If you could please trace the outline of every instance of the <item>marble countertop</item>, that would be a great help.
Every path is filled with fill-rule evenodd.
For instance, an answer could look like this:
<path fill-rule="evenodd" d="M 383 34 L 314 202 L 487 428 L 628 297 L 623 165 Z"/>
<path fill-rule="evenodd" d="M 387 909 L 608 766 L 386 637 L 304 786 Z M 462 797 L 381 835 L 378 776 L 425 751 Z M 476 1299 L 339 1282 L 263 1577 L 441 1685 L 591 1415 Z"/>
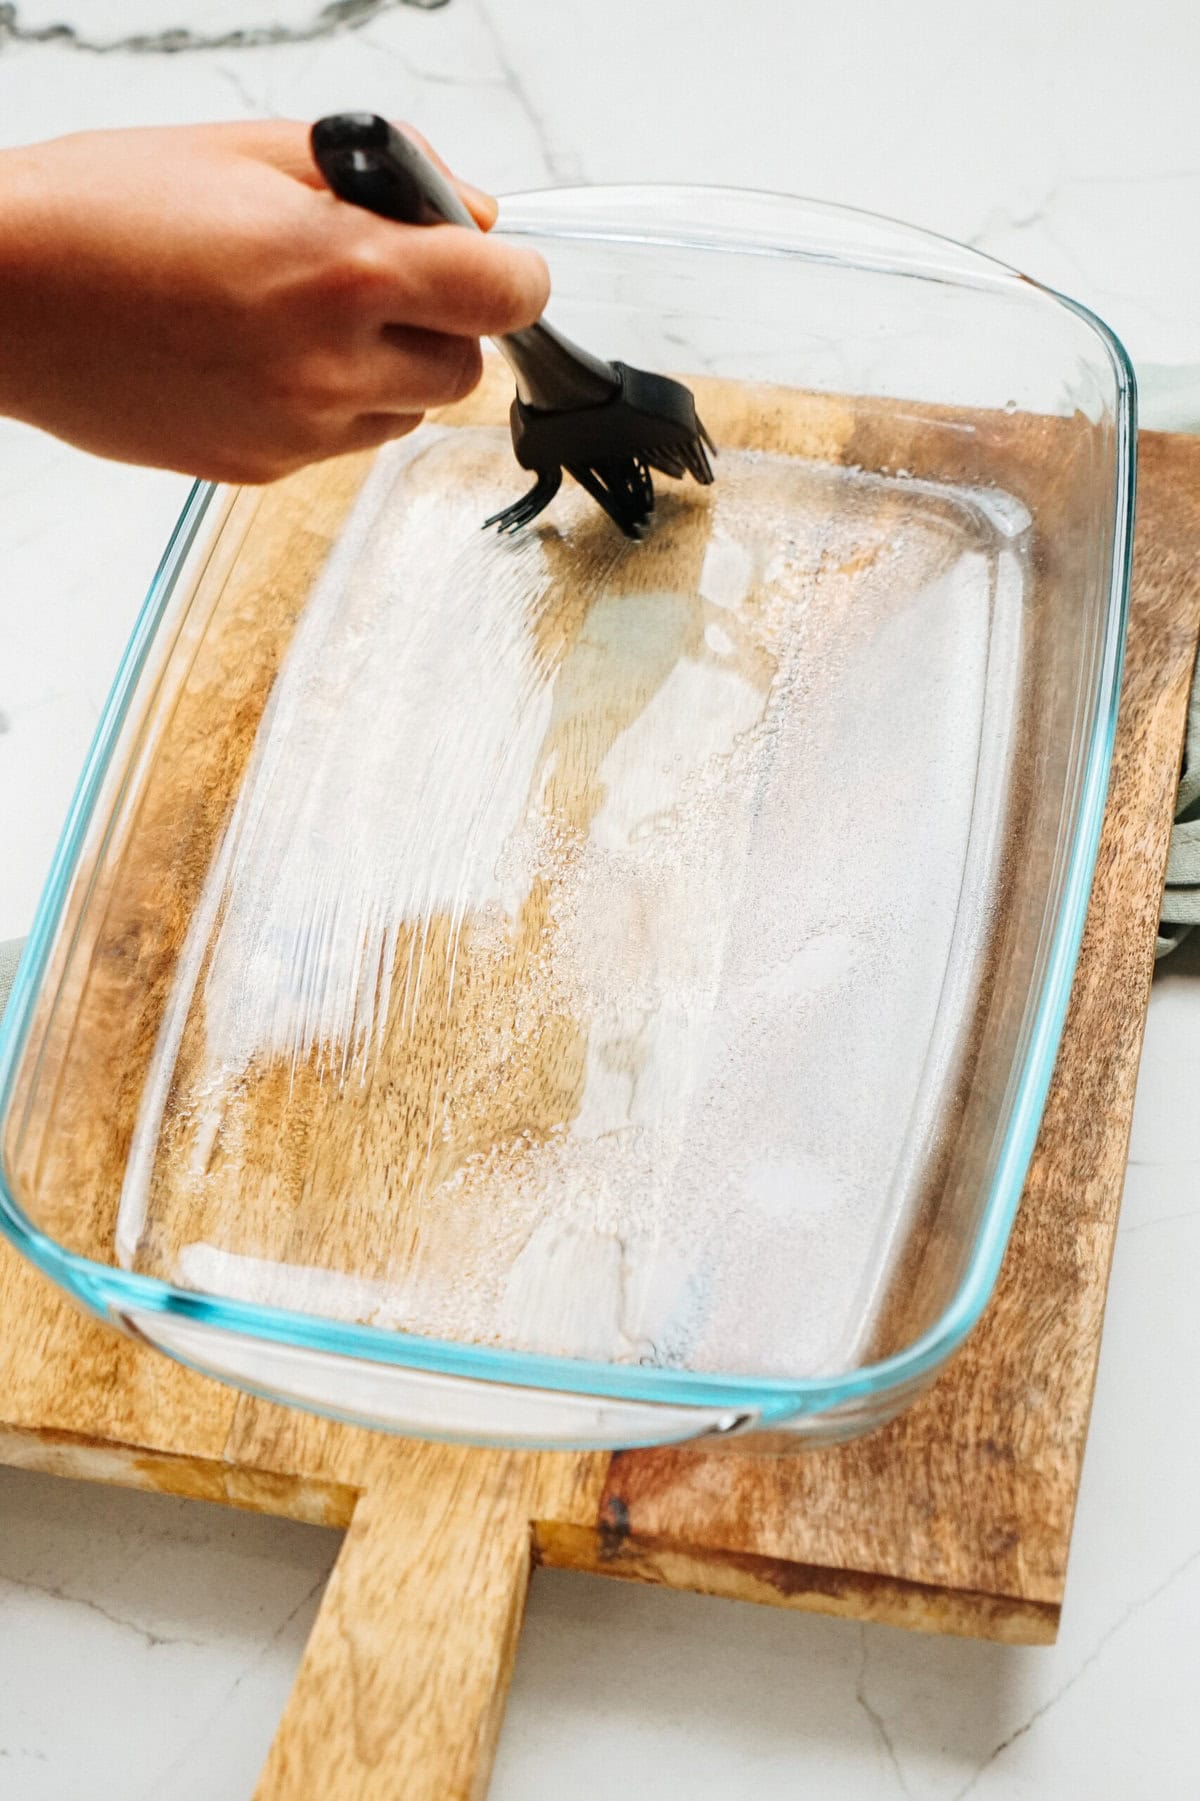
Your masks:
<path fill-rule="evenodd" d="M 974 13 L 954 0 L 863 0 L 853 9 L 798 8 L 792 0 L 446 0 L 86 0 L 20 0 L 0 6 L 0 144 L 82 127 L 368 107 L 418 122 L 457 165 L 500 191 L 589 180 L 696 180 L 797 191 L 890 213 L 976 244 L 1086 301 L 1123 336 L 1139 368 L 1144 424 L 1200 429 L 1200 125 L 1195 102 L 1200 16 L 1181 0 L 1018 0 Z M 1200 1257 L 1200 1160 L 1193 1128 L 1200 1075 L 1200 941 L 1193 939 L 1156 979 L 1062 1634 L 1053 1650 L 1023 1650 L 918 1636 L 557 1574 L 536 1577 L 493 1788 L 493 1801 L 717 1801 L 752 1790 L 763 1801 L 836 1794 L 845 1801 L 1024 1801 L 1174 1800 L 1194 1793 L 1195 1644 L 1200 1624 L 1199 1316 L 1192 1294 Z M 14 1801 L 233 1801 L 250 1793 L 338 1545 L 332 1533 L 0 1469 L 0 1793 Z M 104 465 L 15 426 L 0 425 L 0 826 L 9 850 L 0 874 L 0 940 L 26 930 L 63 811 L 132 617 L 187 486 L 179 478 Z"/>

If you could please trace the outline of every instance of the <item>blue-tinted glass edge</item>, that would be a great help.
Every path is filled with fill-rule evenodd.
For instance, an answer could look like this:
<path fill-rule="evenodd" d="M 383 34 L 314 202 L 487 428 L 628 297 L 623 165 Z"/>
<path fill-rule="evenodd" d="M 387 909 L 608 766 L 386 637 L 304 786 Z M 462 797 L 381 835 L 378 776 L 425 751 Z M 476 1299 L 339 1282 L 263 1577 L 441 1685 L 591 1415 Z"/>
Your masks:
<path fill-rule="evenodd" d="M 92 1311 L 106 1318 L 130 1308 L 175 1315 L 272 1341 L 383 1363 L 525 1386 L 679 1404 L 754 1407 L 767 1423 L 914 1386 L 940 1366 L 977 1323 L 996 1282 L 1037 1135 L 1061 1036 L 1090 894 L 1112 760 L 1128 608 L 1136 464 L 1136 381 L 1129 357 L 1114 333 L 1082 304 L 1044 289 L 1088 324 L 1106 349 L 1115 377 L 1117 442 L 1114 544 L 1095 724 L 1087 748 L 1076 828 L 1025 1063 L 967 1272 L 953 1300 L 938 1320 L 905 1350 L 842 1376 L 799 1379 L 712 1376 L 696 1372 L 588 1362 L 453 1343 L 200 1294 L 90 1260 L 68 1251 L 34 1227 L 15 1199 L 0 1145 L 0 1229 L 32 1262 Z M 86 831 L 136 686 L 180 570 L 217 489 L 198 481 L 188 496 L 139 614 L 77 786 L 0 1030 L 0 1122 L 4 1118 L 37 991 Z"/>

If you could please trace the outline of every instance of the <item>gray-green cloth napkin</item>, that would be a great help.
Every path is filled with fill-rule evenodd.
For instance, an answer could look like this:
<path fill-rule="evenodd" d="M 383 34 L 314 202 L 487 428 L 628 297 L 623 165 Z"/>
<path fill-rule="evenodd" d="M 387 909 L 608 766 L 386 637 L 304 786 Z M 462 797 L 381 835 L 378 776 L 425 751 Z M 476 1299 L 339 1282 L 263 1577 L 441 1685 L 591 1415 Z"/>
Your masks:
<path fill-rule="evenodd" d="M 1200 921 L 1200 662 L 1198 658 L 1191 691 L 1183 771 L 1170 847 L 1156 955 L 1161 957 L 1173 951 Z"/>
<path fill-rule="evenodd" d="M 1159 958 L 1173 951 L 1200 920 L 1200 660 L 1193 678 L 1183 772 L 1172 835 L 1157 950 Z M 1200 434 L 1200 365 L 1178 366 L 1138 365 L 1139 412 L 1142 425 L 1161 430 Z"/>
<path fill-rule="evenodd" d="M 23 940 L 0 942 L 0 1016 L 3 1013 L 6 1001 L 14 980 L 23 945 Z"/>

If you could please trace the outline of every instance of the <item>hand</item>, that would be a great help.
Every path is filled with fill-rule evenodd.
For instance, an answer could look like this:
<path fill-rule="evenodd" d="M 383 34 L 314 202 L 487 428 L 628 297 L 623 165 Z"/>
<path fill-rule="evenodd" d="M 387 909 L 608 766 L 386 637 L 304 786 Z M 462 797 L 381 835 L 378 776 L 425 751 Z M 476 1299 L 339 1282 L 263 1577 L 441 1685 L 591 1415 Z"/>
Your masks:
<path fill-rule="evenodd" d="M 546 304 L 549 277 L 538 255 L 453 225 L 411 226 L 387 221 L 335 199 L 324 186 L 308 151 L 308 127 L 293 121 L 86 133 L 0 153 L 0 410 L 98 454 L 232 482 L 265 482 L 318 459 L 374 445 L 412 430 L 426 408 L 462 398 L 480 378 L 480 338 L 530 325 Z M 464 200 L 485 230 L 496 218 L 495 202 L 461 183 Z"/>

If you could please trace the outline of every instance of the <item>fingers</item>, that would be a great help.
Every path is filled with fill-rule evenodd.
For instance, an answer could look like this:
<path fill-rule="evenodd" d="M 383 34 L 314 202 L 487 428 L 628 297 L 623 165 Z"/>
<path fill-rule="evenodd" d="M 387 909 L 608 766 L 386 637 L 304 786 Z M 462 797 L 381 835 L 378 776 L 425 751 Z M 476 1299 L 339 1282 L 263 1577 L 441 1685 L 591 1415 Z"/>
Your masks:
<path fill-rule="evenodd" d="M 262 452 L 254 457 L 232 458 L 227 453 L 208 459 L 191 457 L 185 464 L 168 464 L 203 479 L 243 486 L 258 486 L 278 481 L 309 465 L 356 452 L 373 449 L 411 433 L 422 423 L 423 414 L 411 412 L 377 412 L 360 414 L 305 439 L 302 445 L 282 445 L 273 452 Z"/>
<path fill-rule="evenodd" d="M 302 463 L 377 444 L 413 430 L 428 409 L 448 405 L 468 395 L 483 373 L 479 341 L 410 329 L 377 334 L 371 344 L 331 355 L 318 354 L 297 365 L 285 364 L 271 393 L 272 409 L 260 416 L 260 434 L 284 461 L 267 479 Z"/>
<path fill-rule="evenodd" d="M 538 319 L 548 303 L 551 281 L 544 259 L 535 251 L 469 233 L 464 227 L 423 227 L 425 242 L 397 273 L 397 296 L 404 304 L 403 318 L 407 323 L 475 336 L 492 336 L 525 328 Z"/>
<path fill-rule="evenodd" d="M 478 383 L 482 374 L 482 354 L 476 338 L 456 337 L 405 327 L 387 326 L 378 353 L 360 370 L 365 387 L 362 405 L 383 410 L 425 409 L 449 404 L 466 397 Z"/>
<path fill-rule="evenodd" d="M 338 221 L 344 233 L 341 264 L 330 272 L 335 297 L 363 317 L 461 336 L 482 337 L 518 330 L 532 324 L 544 310 L 549 294 L 549 276 L 543 259 L 534 251 L 487 238 L 464 227 L 446 225 L 412 226 L 381 222 L 363 214 L 361 221 Z"/>
<path fill-rule="evenodd" d="M 357 450 L 374 448 L 388 441 L 408 435 L 422 422 L 423 414 L 408 412 L 380 412 L 361 413 L 347 427 L 339 444 L 331 449 L 329 454 L 342 454 Z"/>
<path fill-rule="evenodd" d="M 483 233 L 490 231 L 497 219 L 499 210 L 498 202 L 494 196 L 462 178 L 452 177 L 462 199 Z"/>
<path fill-rule="evenodd" d="M 472 337 L 494 335 L 527 327 L 543 312 L 549 295 L 549 276 L 542 258 L 534 251 L 503 242 L 489 242 L 484 234 L 498 215 L 495 199 L 458 180 L 459 191 L 484 233 L 453 226 L 410 226 L 386 220 L 330 197 L 311 157 L 308 127 L 296 121 L 250 121 L 220 128 L 230 145 L 321 192 L 328 216 L 323 234 L 326 250 L 337 245 L 329 267 L 329 289 L 335 298 L 349 299 L 358 314 L 368 310 L 379 323 L 394 321 L 422 329 Z M 401 126 L 452 180 L 444 162 L 415 128 Z"/>

